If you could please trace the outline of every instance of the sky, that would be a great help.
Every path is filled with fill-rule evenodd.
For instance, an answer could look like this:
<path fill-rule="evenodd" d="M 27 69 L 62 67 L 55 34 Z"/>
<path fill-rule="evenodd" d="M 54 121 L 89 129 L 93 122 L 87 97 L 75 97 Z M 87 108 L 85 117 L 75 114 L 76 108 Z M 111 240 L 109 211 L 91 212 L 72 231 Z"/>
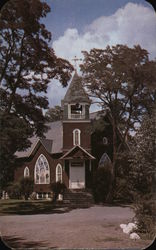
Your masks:
<path fill-rule="evenodd" d="M 151 5 L 144 0 L 44 0 L 51 7 L 51 11 L 44 20 L 46 27 L 52 34 L 52 40 L 51 45 L 57 56 L 68 60 L 73 64 L 73 58 L 75 57 L 83 59 L 82 50 L 90 51 L 93 48 L 99 48 L 103 49 L 108 45 L 125 44 L 131 47 L 137 44 L 141 44 L 141 47 L 148 50 L 150 58 L 152 59 L 156 58 L 156 15 Z M 67 90 L 67 88 L 63 88 L 57 81 L 53 80 L 48 89 L 49 107 L 59 105 Z M 94 106 L 92 110 L 96 109 Z"/>

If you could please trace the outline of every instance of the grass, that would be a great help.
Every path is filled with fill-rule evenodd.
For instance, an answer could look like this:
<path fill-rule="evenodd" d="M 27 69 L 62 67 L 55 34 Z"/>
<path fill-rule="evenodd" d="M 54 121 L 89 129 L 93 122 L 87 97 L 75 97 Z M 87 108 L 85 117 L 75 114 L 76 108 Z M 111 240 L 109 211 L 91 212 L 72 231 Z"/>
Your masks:
<path fill-rule="evenodd" d="M 0 200 L 0 215 L 25 215 L 40 214 L 44 214 L 61 213 L 68 212 L 69 210 L 68 208 L 64 208 L 60 209 L 59 206 L 55 206 L 51 201 L 43 200 L 16 200 L 10 199 L 8 200 Z"/>

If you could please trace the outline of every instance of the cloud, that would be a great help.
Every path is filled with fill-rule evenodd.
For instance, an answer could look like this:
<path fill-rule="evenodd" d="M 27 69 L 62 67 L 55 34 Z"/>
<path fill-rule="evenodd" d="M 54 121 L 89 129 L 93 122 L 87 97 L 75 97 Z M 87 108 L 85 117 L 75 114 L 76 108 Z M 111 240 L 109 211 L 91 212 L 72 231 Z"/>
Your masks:
<path fill-rule="evenodd" d="M 72 29 L 67 29 L 63 35 L 53 42 L 53 47 L 57 56 L 64 58 L 68 60 L 73 64 L 72 59 L 76 56 L 79 58 L 83 58 L 81 51 L 85 50 L 89 51 L 93 48 L 105 48 L 107 45 L 126 44 L 130 47 L 132 47 L 137 44 L 140 44 L 142 48 L 147 49 L 150 54 L 151 59 L 156 57 L 156 19 L 155 12 L 151 9 L 140 4 L 128 3 L 124 7 L 117 10 L 113 15 L 109 16 L 102 16 L 92 22 L 91 24 L 84 28 L 84 32 L 80 34 L 76 28 Z M 63 89 L 58 83 L 51 86 L 48 92 L 48 96 L 51 104 L 53 103 L 55 105 L 60 103 L 60 99 L 65 95 L 66 89 Z"/>
<path fill-rule="evenodd" d="M 57 56 L 62 57 L 67 59 L 71 62 L 75 55 L 78 57 L 82 57 L 81 51 L 86 50 L 88 51 L 93 48 L 104 48 L 108 45 L 122 44 L 126 44 L 131 47 L 134 45 L 139 44 L 144 48 L 148 50 L 152 57 L 156 57 L 156 47 L 155 43 L 156 39 L 156 18 L 155 14 L 153 10 L 140 4 L 129 3 L 123 7 L 117 10 L 113 15 L 109 16 L 102 16 L 92 22 L 89 26 L 85 27 L 83 34 L 80 34 L 77 29 L 67 29 L 63 36 L 59 37 L 59 39 L 53 42 L 53 47 L 55 51 Z"/>
<path fill-rule="evenodd" d="M 48 98 L 49 102 L 49 107 L 52 107 L 58 105 L 62 106 L 61 105 L 61 100 L 63 99 L 68 87 L 62 87 L 61 83 L 57 80 L 52 80 L 52 81 L 48 88 L 47 93 Z"/>

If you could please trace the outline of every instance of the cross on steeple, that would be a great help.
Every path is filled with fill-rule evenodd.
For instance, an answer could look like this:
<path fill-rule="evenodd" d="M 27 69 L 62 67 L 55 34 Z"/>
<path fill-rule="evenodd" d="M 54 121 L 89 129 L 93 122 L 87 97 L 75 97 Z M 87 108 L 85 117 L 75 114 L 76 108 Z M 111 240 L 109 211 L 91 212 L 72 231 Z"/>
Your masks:
<path fill-rule="evenodd" d="M 77 70 L 77 63 L 78 61 L 82 61 L 82 59 L 81 58 L 77 58 L 75 55 L 74 59 L 72 59 L 74 62 L 74 66 L 76 72 Z"/>

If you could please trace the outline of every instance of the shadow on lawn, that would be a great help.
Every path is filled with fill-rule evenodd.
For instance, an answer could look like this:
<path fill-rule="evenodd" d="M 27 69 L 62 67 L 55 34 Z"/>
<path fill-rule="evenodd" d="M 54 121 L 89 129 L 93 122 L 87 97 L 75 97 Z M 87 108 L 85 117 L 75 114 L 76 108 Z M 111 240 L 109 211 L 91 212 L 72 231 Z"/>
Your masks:
<path fill-rule="evenodd" d="M 60 214 L 70 212 L 72 209 L 68 207 L 65 207 L 57 206 L 48 201 L 34 202 L 25 201 L 22 201 L 18 202 L 11 202 L 11 204 L 1 204 L 1 215 L 24 215 L 43 214 Z"/>
<path fill-rule="evenodd" d="M 45 241 L 35 242 L 37 241 L 27 241 L 23 238 L 15 236 L 3 236 L 2 238 L 2 242 L 8 247 L 11 249 L 14 248 L 20 248 L 25 249 L 32 248 L 36 249 L 43 248 L 50 249 L 54 249 L 58 248 L 55 246 L 54 248 L 53 246 L 49 248 L 47 246 Z"/>

